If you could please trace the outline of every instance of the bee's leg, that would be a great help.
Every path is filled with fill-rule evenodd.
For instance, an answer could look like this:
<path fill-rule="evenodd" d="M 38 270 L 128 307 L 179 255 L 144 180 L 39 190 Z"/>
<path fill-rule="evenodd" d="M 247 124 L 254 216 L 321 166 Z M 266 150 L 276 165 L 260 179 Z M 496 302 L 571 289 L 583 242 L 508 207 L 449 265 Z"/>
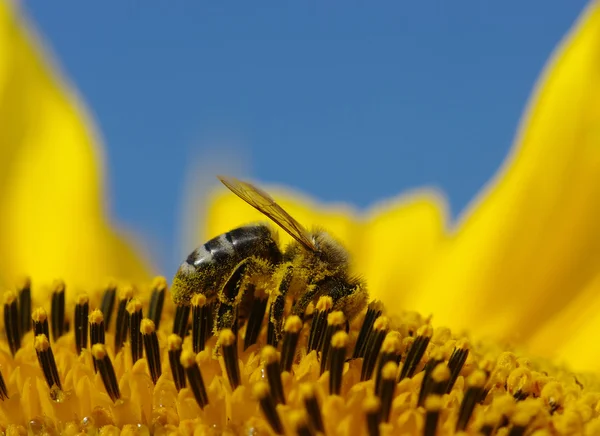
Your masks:
<path fill-rule="evenodd" d="M 278 291 L 270 306 L 267 339 L 267 344 L 277 347 L 278 342 L 281 337 L 281 333 L 284 320 L 285 299 L 291 282 L 293 269 L 292 265 L 288 265 L 279 284 Z"/>
<path fill-rule="evenodd" d="M 215 315 L 213 332 L 216 336 L 222 330 L 228 328 L 232 330 L 237 336 L 238 299 L 246 271 L 249 265 L 247 259 L 245 259 L 237 265 L 219 293 Z"/>
<path fill-rule="evenodd" d="M 248 261 L 250 270 L 249 275 L 251 282 L 249 283 L 239 304 L 239 314 L 240 321 L 247 320 L 244 339 L 244 350 L 256 343 L 260 333 L 269 299 L 267 291 L 271 284 L 273 270 L 273 266 L 266 260 L 259 258 L 250 258 Z"/>
<path fill-rule="evenodd" d="M 322 288 L 321 283 L 311 286 L 307 286 L 307 288 L 299 297 L 294 303 L 292 307 L 291 313 L 300 317 L 303 318 L 307 308 L 311 302 L 315 302 L 325 292 Z"/>
<path fill-rule="evenodd" d="M 219 293 L 215 315 L 214 334 L 225 328 L 229 328 L 237 334 L 238 326 L 247 320 L 246 333 L 244 340 L 245 349 L 255 343 L 258 337 L 266 309 L 268 297 L 265 291 L 266 284 L 264 278 L 269 277 L 273 267 L 264 259 L 249 257 L 238 264 Z"/>
<path fill-rule="evenodd" d="M 335 310 L 342 310 L 346 318 L 349 322 L 356 316 L 366 308 L 369 300 L 368 292 L 365 283 L 361 280 L 357 278 L 350 278 L 340 283 L 328 292 L 328 295 L 331 295 L 334 303 Z"/>

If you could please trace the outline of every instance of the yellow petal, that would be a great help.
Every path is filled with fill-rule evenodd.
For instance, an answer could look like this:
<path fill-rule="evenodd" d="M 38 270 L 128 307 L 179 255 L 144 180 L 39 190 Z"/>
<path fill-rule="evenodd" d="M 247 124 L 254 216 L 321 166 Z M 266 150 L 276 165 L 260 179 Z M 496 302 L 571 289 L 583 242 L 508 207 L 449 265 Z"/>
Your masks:
<path fill-rule="evenodd" d="M 593 3 L 547 67 L 527 113 L 511 157 L 499 175 L 468 214 L 454 240 L 429 278 L 413 295 L 410 304 L 415 309 L 434 313 L 437 323 L 497 336 L 517 335 L 526 341 L 541 324 L 549 319 L 580 291 L 597 271 L 600 251 L 600 159 L 600 14 L 597 3 Z"/>
<path fill-rule="evenodd" d="M 32 276 L 35 284 L 62 278 L 73 287 L 99 286 L 110 276 L 143 281 L 147 276 L 145 268 L 128 243 L 109 226 L 103 211 L 100 167 L 102 162 L 97 140 L 80 104 L 50 66 L 10 2 L 1 2 L 0 8 L 0 160 L 0 276 L 5 286 L 13 285 L 16 278 L 24 274 Z"/>
<path fill-rule="evenodd" d="M 350 252 L 354 272 L 366 278 L 371 296 L 398 307 L 425 270 L 444 237 L 445 213 L 445 204 L 439 195 L 425 191 L 412 194 L 376 206 L 364 217 L 344 205 L 320 205 L 301 195 L 280 188 L 261 186 L 275 198 L 280 205 L 302 224 L 309 228 L 316 225 L 325 229 L 341 242 Z M 225 189 L 218 189 L 211 198 L 205 228 L 201 233 L 205 240 L 244 224 L 268 220 L 265 216 Z M 279 231 L 282 244 L 289 242 L 290 238 L 285 232 Z"/>
<path fill-rule="evenodd" d="M 353 254 L 356 260 L 357 270 L 366 277 L 371 297 L 382 300 L 390 310 L 406 309 L 406 299 L 427 272 L 433 259 L 446 237 L 447 210 L 444 198 L 438 193 L 427 191 L 420 191 L 413 194 L 409 194 L 387 202 L 372 209 L 363 225 L 362 243 Z"/>
<path fill-rule="evenodd" d="M 598 334 L 600 330 L 600 274 L 598 274 L 568 305 L 538 330 L 529 343 L 533 352 L 548 356 L 558 363 L 567 363 L 574 371 L 581 371 L 598 372 L 598 363 L 600 359 L 600 348 L 598 344 Z"/>

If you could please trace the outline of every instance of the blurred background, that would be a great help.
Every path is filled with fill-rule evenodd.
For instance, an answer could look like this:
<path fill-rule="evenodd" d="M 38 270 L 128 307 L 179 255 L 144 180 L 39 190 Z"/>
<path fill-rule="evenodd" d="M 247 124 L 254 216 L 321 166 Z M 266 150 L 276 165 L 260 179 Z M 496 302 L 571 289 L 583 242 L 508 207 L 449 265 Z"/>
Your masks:
<path fill-rule="evenodd" d="M 293 187 L 325 202 L 347 202 L 362 210 L 381 200 L 421 186 L 439 187 L 446 195 L 454 219 L 499 167 L 510 148 L 515 129 L 534 82 L 551 51 L 585 6 L 585 0 L 555 1 L 449 2 L 383 1 L 376 4 L 363 2 L 241 2 L 237 3 L 109 1 L 92 3 L 71 0 L 62 2 L 24 1 L 23 8 L 86 102 L 104 139 L 111 217 L 144 240 L 162 273 L 172 275 L 185 255 L 199 243 L 185 238 L 189 205 L 202 197 L 220 172 Z"/>

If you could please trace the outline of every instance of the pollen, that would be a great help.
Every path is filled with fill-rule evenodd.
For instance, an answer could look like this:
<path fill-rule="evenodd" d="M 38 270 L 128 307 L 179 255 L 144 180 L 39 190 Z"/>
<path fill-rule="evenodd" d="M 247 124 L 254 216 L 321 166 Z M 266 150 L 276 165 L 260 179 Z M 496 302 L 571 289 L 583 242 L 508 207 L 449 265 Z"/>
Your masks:
<path fill-rule="evenodd" d="M 291 314 L 291 301 L 285 301 L 282 319 L 273 320 L 269 312 L 274 307 L 270 299 L 282 296 L 265 288 L 245 305 L 227 311 L 230 328 L 216 329 L 219 307 L 201 294 L 192 297 L 188 306 L 174 305 L 167 281 L 160 276 L 150 283 L 133 286 L 109 282 L 98 295 L 93 289 L 68 298 L 69 284 L 58 280 L 51 286 L 47 301 L 32 301 L 31 282 L 25 281 L 4 292 L 3 345 L 6 352 L 0 357 L 0 430 L 5 434 L 152 434 L 185 435 L 201 434 L 308 435 L 528 435 L 597 434 L 600 427 L 600 381 L 593 376 L 570 373 L 567 369 L 495 344 L 471 340 L 414 313 L 388 312 L 381 302 L 373 301 L 358 315 L 349 320 L 329 296 L 321 296 L 302 314 Z M 279 324 L 280 333 L 272 331 Z"/>

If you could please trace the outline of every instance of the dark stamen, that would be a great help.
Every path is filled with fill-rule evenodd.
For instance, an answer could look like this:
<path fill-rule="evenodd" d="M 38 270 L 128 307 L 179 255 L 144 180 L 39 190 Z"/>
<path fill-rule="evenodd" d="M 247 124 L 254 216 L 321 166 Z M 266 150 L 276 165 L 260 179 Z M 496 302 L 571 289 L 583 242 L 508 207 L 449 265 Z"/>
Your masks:
<path fill-rule="evenodd" d="M 141 324 L 143 317 L 141 300 L 140 302 L 136 297 L 127 304 L 127 309 L 129 322 L 130 342 L 131 347 L 132 363 L 134 364 L 143 357 L 143 342 L 141 328 Z"/>
<path fill-rule="evenodd" d="M 167 289 L 167 280 L 163 277 L 157 277 L 153 280 L 152 287 L 152 292 L 149 306 L 148 317 L 154 324 L 157 331 L 159 329 L 160 321 L 162 314 L 164 303 L 165 296 Z"/>
<path fill-rule="evenodd" d="M 244 351 L 250 346 L 256 343 L 261 330 L 261 328 L 266 310 L 268 300 L 268 296 L 263 291 L 257 290 L 254 292 L 250 310 L 250 314 L 246 325 L 246 329 L 244 341 Z M 250 288 L 247 292 L 251 292 Z"/>
<path fill-rule="evenodd" d="M 426 398 L 425 404 L 426 414 L 425 419 L 424 436 L 435 436 L 437 432 L 437 428 L 439 419 L 440 411 L 442 407 L 442 398 L 437 395 L 431 395 Z"/>
<path fill-rule="evenodd" d="M 527 430 L 527 426 L 521 426 L 513 425 L 508 434 L 508 436 L 522 436 L 524 435 L 526 430 Z"/>
<path fill-rule="evenodd" d="M 49 337 L 49 327 L 47 314 L 45 310 L 41 307 L 34 310 L 32 316 L 34 335 L 35 336 L 42 334 L 46 335 L 46 337 Z"/>
<path fill-rule="evenodd" d="M 112 283 L 110 283 L 103 294 L 102 299 L 100 306 L 100 310 L 104 316 L 104 320 L 105 328 L 108 331 L 112 317 L 113 312 L 116 298 L 116 294 L 117 290 L 115 285 Z"/>
<path fill-rule="evenodd" d="M 492 358 L 484 358 L 480 365 L 481 370 L 485 373 L 486 381 L 483 387 L 477 400 L 478 403 L 482 403 L 484 402 L 491 387 L 492 375 L 494 368 L 496 364 L 496 360 Z"/>
<path fill-rule="evenodd" d="M 488 379 L 478 403 L 483 403 L 487 396 L 490 391 L 495 388 L 501 389 L 505 389 L 507 382 L 509 372 L 507 368 L 497 367 L 499 368 L 495 368 Z"/>
<path fill-rule="evenodd" d="M 450 393 L 467 359 L 469 352 L 469 343 L 463 339 L 458 341 L 456 346 L 449 360 L 448 365 L 450 369 L 451 374 L 446 391 L 446 393 Z"/>
<path fill-rule="evenodd" d="M 493 409 L 487 411 L 483 416 L 483 422 L 481 426 L 478 431 L 479 434 L 486 436 L 491 436 L 499 425 L 500 421 L 505 419 L 504 415 Z"/>
<path fill-rule="evenodd" d="M 325 296 L 321 296 L 318 301 L 314 312 L 308 339 L 307 352 L 310 353 L 311 351 L 320 349 L 320 348 L 326 328 L 327 318 L 333 305 L 333 301 L 331 297 Z"/>
<path fill-rule="evenodd" d="M 294 361 L 297 346 L 303 324 L 299 316 L 293 315 L 287 318 L 284 326 L 283 333 L 281 359 L 281 370 L 290 372 Z"/>
<path fill-rule="evenodd" d="M 48 339 L 45 335 L 42 334 L 35 337 L 34 344 L 39 363 L 47 383 L 51 389 L 55 386 L 62 391 L 61 383 L 53 353 Z"/>
<path fill-rule="evenodd" d="M 108 395 L 111 399 L 114 402 L 120 398 L 120 392 L 116 376 L 112 362 L 107 352 L 104 344 L 99 343 L 92 346 L 92 354 L 97 367 Z"/>
<path fill-rule="evenodd" d="M 4 401 L 5 399 L 9 399 L 7 388 L 2 372 L 0 370 L 0 400 Z"/>
<path fill-rule="evenodd" d="M 379 426 L 381 413 L 381 402 L 378 397 L 372 396 L 368 396 L 364 401 L 362 407 L 366 417 L 367 432 L 369 436 L 380 436 Z"/>
<path fill-rule="evenodd" d="M 371 332 L 366 342 L 367 343 L 363 357 L 363 362 L 361 372 L 361 381 L 365 381 L 371 378 L 383 341 L 389 330 L 389 319 L 385 316 L 381 316 L 376 319 L 371 330 Z"/>
<path fill-rule="evenodd" d="M 96 308 L 89 316 L 90 332 L 90 346 L 92 347 L 96 344 L 105 344 L 105 337 L 104 318 L 102 312 Z M 93 359 L 94 369 L 97 373 L 97 367 L 95 359 Z"/>
<path fill-rule="evenodd" d="M 172 334 L 168 336 L 168 349 L 169 363 L 176 388 L 179 391 L 186 386 L 185 375 L 185 370 L 181 363 L 182 345 L 182 339 L 178 335 Z"/>
<path fill-rule="evenodd" d="M 459 415 L 456 426 L 456 431 L 465 431 L 485 384 L 486 380 L 486 375 L 484 371 L 478 370 L 469 375 L 466 381 L 467 388 L 460 406 Z"/>
<path fill-rule="evenodd" d="M 431 376 L 434 369 L 435 368 L 444 361 L 444 353 L 441 349 L 437 349 L 432 352 L 429 360 L 425 365 L 424 369 L 424 373 L 419 393 L 418 402 L 418 406 L 420 407 L 424 406 L 425 399 L 432 393 L 434 382 Z"/>
<path fill-rule="evenodd" d="M 306 412 L 301 410 L 302 411 L 297 411 L 293 414 L 290 414 L 290 419 L 292 423 L 292 427 L 295 429 L 297 436 L 316 436 L 316 434 L 309 425 L 306 414 Z"/>
<path fill-rule="evenodd" d="M 492 436 L 500 426 L 501 421 L 504 424 L 501 426 L 508 424 L 508 420 L 502 410 L 506 410 L 506 406 L 502 407 L 488 409 L 484 415 L 483 413 L 483 421 L 481 426 L 479 429 L 479 434 L 486 436 Z"/>
<path fill-rule="evenodd" d="M 495 429 L 496 428 L 490 425 L 486 424 L 479 429 L 479 433 L 478 434 L 485 436 L 491 436 L 493 433 Z"/>
<path fill-rule="evenodd" d="M 206 297 L 202 294 L 196 294 L 192 299 L 192 344 L 194 353 L 198 353 L 204 350 L 207 339 L 209 338 L 212 332 L 210 321 L 212 306 L 207 304 Z"/>
<path fill-rule="evenodd" d="M 129 314 L 127 310 L 127 304 L 133 297 L 133 288 L 127 287 L 119 294 L 119 302 L 117 312 L 115 335 L 115 343 L 114 350 L 115 354 L 119 352 L 125 342 L 127 336 L 129 324 Z M 104 325 L 108 326 L 107 321 Z"/>
<path fill-rule="evenodd" d="M 25 278 L 22 283 L 19 287 L 19 312 L 20 324 L 19 322 L 20 330 L 20 334 L 23 335 L 31 330 L 31 312 L 32 308 L 31 295 L 31 282 L 29 278 Z"/>
<path fill-rule="evenodd" d="M 268 345 L 262 349 L 261 356 L 263 361 L 269 387 L 274 399 L 277 404 L 285 404 L 285 398 L 281 376 L 279 357 L 275 348 Z"/>
<path fill-rule="evenodd" d="M 52 337 L 53 341 L 57 341 L 62 336 L 65 331 L 65 284 L 61 281 L 56 281 L 53 285 L 52 301 L 51 306 L 51 323 Z"/>
<path fill-rule="evenodd" d="M 416 338 L 408 352 L 399 377 L 399 382 L 405 378 L 412 378 L 426 350 L 432 335 L 433 331 L 432 327 L 428 324 L 419 328 Z"/>
<path fill-rule="evenodd" d="M 402 349 L 402 345 L 399 332 L 395 331 L 391 331 L 386 335 L 381 347 L 374 375 L 375 373 L 375 394 L 380 397 L 381 393 L 381 376 L 382 370 L 386 363 L 391 362 L 399 363 L 397 361 Z"/>
<path fill-rule="evenodd" d="M 342 330 L 334 334 L 331 340 L 330 359 L 329 357 L 330 365 L 330 376 L 329 385 L 330 395 L 340 395 L 341 393 L 343 371 L 349 340 L 348 334 Z"/>
<path fill-rule="evenodd" d="M 4 293 L 4 325 L 7 339 L 11 353 L 14 356 L 21 346 L 21 338 L 19 330 L 19 323 L 20 321 L 17 303 L 17 294 L 13 291 L 8 291 Z"/>
<path fill-rule="evenodd" d="M 82 349 L 87 348 L 88 332 L 89 297 L 85 294 L 80 294 L 77 298 L 74 317 L 74 332 L 77 354 L 80 354 Z"/>
<path fill-rule="evenodd" d="M 357 358 L 364 357 L 367 341 L 374 323 L 377 318 L 383 313 L 383 305 L 378 299 L 369 304 L 365 317 L 358 335 L 352 358 Z"/>
<path fill-rule="evenodd" d="M 323 336 L 323 340 L 319 349 L 321 356 L 320 374 L 322 374 L 329 368 L 329 364 L 331 340 L 335 333 L 343 329 L 345 326 L 346 319 L 342 311 L 334 311 L 329 314 L 327 318 L 327 325 L 325 333 Z"/>
<path fill-rule="evenodd" d="M 92 346 L 99 343 L 101 344 L 105 344 L 105 326 L 103 313 L 100 310 L 96 309 L 89 314 L 90 334 L 90 345 Z"/>
<path fill-rule="evenodd" d="M 266 420 L 276 434 L 283 434 L 283 426 L 277 411 L 275 402 L 269 391 L 269 388 L 267 384 L 263 382 L 259 382 L 254 385 L 253 391 L 256 398 L 258 399 L 261 409 Z"/>
<path fill-rule="evenodd" d="M 556 411 L 562 407 L 564 399 L 564 395 L 561 383 L 556 381 L 552 381 L 544 385 L 541 392 L 540 396 L 543 400 L 548 406 L 550 414 L 554 414 Z"/>
<path fill-rule="evenodd" d="M 318 403 L 314 386 L 309 384 L 301 385 L 301 394 L 303 398 L 306 412 L 309 423 L 310 426 L 318 432 L 324 433 L 324 425 L 320 407 Z"/>
<path fill-rule="evenodd" d="M 431 375 L 431 382 L 430 393 L 436 396 L 440 396 L 446 392 L 446 387 L 451 375 L 450 369 L 446 363 L 440 363 L 432 370 Z M 425 402 L 428 400 L 426 398 Z"/>
<path fill-rule="evenodd" d="M 221 346 L 224 363 L 232 391 L 236 389 L 241 384 L 241 380 L 237 349 L 237 343 L 236 338 L 232 330 L 228 329 L 223 329 L 219 335 L 219 345 Z"/>
<path fill-rule="evenodd" d="M 395 391 L 396 383 L 396 379 L 398 372 L 398 366 L 395 362 L 391 361 L 386 363 L 382 369 L 381 380 L 382 378 L 381 387 L 381 392 L 380 396 L 381 402 L 381 421 L 388 422 Z"/>
<path fill-rule="evenodd" d="M 146 357 L 150 373 L 153 382 L 155 385 L 162 372 L 161 366 L 160 353 L 158 339 L 153 321 L 149 319 L 143 319 L 140 326 L 141 332 L 143 336 L 143 342 L 146 354 Z"/>
<path fill-rule="evenodd" d="M 185 370 L 190 387 L 199 406 L 203 409 L 209 403 L 204 383 L 200 370 L 196 362 L 194 354 L 189 351 L 182 351 L 180 362 Z"/>
<path fill-rule="evenodd" d="M 516 410 L 511 419 L 512 426 L 508 432 L 508 436 L 523 436 L 527 432 L 529 425 L 534 417 L 539 413 L 539 409 L 534 406 L 527 409 Z"/>
<path fill-rule="evenodd" d="M 507 390 L 518 402 L 528 397 L 532 390 L 533 386 L 533 381 L 531 371 L 524 367 L 519 367 L 511 372 L 506 381 Z"/>
<path fill-rule="evenodd" d="M 184 338 L 187 334 L 188 321 L 190 312 L 190 305 L 177 305 L 176 308 L 174 320 L 172 333 L 176 334 L 181 337 Z"/>

